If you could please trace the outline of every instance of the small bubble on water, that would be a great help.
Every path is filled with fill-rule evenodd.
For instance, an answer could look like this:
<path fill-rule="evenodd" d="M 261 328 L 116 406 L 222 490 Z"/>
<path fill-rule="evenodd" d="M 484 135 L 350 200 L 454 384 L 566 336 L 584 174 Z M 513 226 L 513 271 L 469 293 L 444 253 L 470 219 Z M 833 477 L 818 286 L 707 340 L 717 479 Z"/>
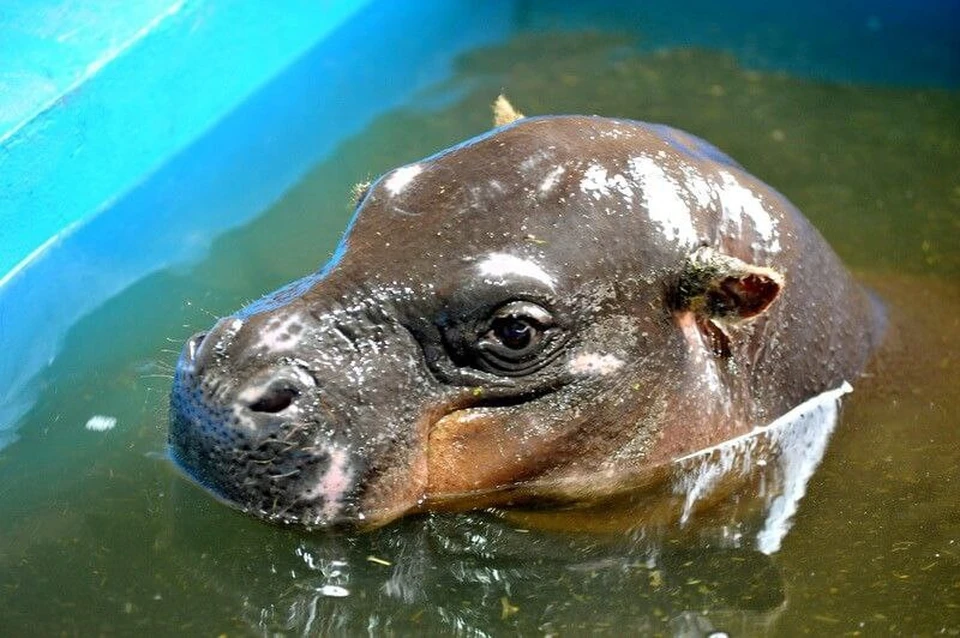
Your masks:
<path fill-rule="evenodd" d="M 340 598 L 348 596 L 350 592 L 346 588 L 335 585 L 325 585 L 317 589 L 319 594 L 329 597 L 335 597 Z"/>

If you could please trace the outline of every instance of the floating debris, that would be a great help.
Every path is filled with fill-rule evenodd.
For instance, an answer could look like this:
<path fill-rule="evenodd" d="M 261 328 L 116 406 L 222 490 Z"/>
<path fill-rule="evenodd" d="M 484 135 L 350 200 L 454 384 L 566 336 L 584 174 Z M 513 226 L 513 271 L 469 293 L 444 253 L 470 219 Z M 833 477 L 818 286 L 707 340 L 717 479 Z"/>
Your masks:
<path fill-rule="evenodd" d="M 391 566 L 392 564 L 391 562 L 381 558 L 371 555 L 366 556 L 366 560 L 372 563 L 384 566 Z"/>
<path fill-rule="evenodd" d="M 107 431 L 112 429 L 117 425 L 117 420 L 115 417 L 100 415 L 95 415 L 86 422 L 85 428 L 90 431 L 101 432 Z"/>
<path fill-rule="evenodd" d="M 500 601 L 502 608 L 501 615 L 501 619 L 504 620 L 515 614 L 520 611 L 519 607 L 512 604 L 506 596 L 503 596 Z"/>

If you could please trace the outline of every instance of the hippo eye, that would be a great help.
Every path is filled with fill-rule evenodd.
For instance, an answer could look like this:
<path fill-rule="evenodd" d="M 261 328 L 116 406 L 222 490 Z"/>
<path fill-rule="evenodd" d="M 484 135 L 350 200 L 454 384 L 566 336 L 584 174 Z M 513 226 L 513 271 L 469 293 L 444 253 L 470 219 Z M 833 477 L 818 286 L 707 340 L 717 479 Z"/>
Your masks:
<path fill-rule="evenodd" d="M 492 334 L 508 349 L 521 351 L 527 348 L 538 335 L 537 328 L 525 318 L 515 317 L 504 317 L 494 320 L 491 330 Z"/>
<path fill-rule="evenodd" d="M 476 349 L 484 366 L 493 371 L 516 374 L 529 372 L 539 367 L 543 362 L 541 356 L 547 343 L 555 331 L 555 323 L 551 314 L 543 308 L 530 302 L 515 301 L 500 307 L 489 319 L 485 330 L 476 345 Z"/>

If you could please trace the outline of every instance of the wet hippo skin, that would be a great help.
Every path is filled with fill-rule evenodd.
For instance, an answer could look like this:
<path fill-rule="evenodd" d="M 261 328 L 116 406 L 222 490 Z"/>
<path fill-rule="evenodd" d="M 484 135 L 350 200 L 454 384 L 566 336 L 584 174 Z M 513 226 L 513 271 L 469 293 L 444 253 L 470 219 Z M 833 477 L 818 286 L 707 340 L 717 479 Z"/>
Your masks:
<path fill-rule="evenodd" d="M 599 117 L 555 116 L 522 118 L 426 159 L 388 172 L 361 194 L 354 218 L 332 260 L 322 269 L 248 306 L 188 341 L 178 365 L 172 393 L 169 441 L 172 458 L 186 473 L 222 500 L 264 519 L 312 527 L 380 525 L 413 511 L 571 501 L 630 488 L 630 477 L 769 422 L 808 399 L 856 378 L 879 338 L 877 311 L 820 235 L 786 199 L 708 143 L 670 127 Z"/>

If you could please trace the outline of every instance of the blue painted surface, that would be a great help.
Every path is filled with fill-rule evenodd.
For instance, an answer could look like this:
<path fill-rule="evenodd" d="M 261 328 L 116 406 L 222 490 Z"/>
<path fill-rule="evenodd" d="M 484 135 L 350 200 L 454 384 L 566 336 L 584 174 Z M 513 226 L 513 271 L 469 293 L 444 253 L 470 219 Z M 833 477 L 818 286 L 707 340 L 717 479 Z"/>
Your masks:
<path fill-rule="evenodd" d="M 0 7 L 0 102 L 0 137 L 10 136 L 22 125 L 57 103 L 62 96 L 93 75 L 113 58 L 127 50 L 176 9 L 179 0 L 140 0 L 126 3 L 110 2 L 79 2 L 67 0 L 6 0 Z"/>
<path fill-rule="evenodd" d="M 366 3 L 361 0 L 267 2 L 262 0 L 228 4 L 201 0 L 172 0 L 150 3 L 151 13 L 138 4 L 97 0 L 83 2 L 41 2 L 32 8 L 24 1 L 18 13 L 3 15 L 4 58 L 18 61 L 4 77 L 26 78 L 3 98 L 4 120 L 19 119 L 0 138 L 0 273 L 6 273 L 61 230 L 81 222 L 137 183 L 174 153 L 187 145 Z M 52 90 L 30 101 L 19 97 L 19 91 L 26 90 L 52 67 Z M 87 23 L 103 24 L 73 50 L 68 36 Z M 44 21 L 50 22 L 46 37 L 26 37 L 28 32 L 41 32 Z M 19 66 L 39 64 L 32 74 Z M 32 29 L 17 28 L 28 21 L 32 15 Z M 55 64 L 57 55 L 65 55 L 62 67 Z M 25 60 L 18 55 L 17 45 L 24 46 Z"/>
<path fill-rule="evenodd" d="M 609 0 L 599 3 L 459 0 L 408 3 L 362 0 L 307 0 L 223 2 L 212 0 L 9 0 L 0 6 L 0 353 L 0 442 L 39 391 L 30 380 L 56 356 L 61 340 L 75 321 L 134 281 L 159 268 L 199 258 L 216 236 L 260 213 L 347 136 L 358 131 L 377 114 L 400 103 L 416 89 L 444 78 L 458 53 L 480 45 L 501 42 L 519 30 L 594 28 L 636 32 L 642 47 L 701 46 L 730 50 L 746 65 L 836 80 L 960 87 L 960 2 L 952 0 L 779 3 L 761 1 L 662 3 Z"/>

